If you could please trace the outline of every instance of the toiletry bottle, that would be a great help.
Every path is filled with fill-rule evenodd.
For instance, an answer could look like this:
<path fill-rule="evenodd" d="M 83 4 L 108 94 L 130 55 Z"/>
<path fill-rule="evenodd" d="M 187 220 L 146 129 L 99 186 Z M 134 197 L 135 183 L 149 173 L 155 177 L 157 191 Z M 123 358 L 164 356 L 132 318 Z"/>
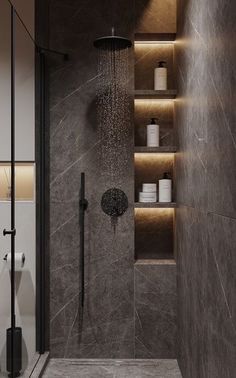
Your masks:
<path fill-rule="evenodd" d="M 150 147 L 159 147 L 159 139 L 160 129 L 159 125 L 156 124 L 156 121 L 154 117 L 153 119 L 152 117 L 151 122 L 148 126 L 147 124 L 147 146 Z"/>
<path fill-rule="evenodd" d="M 139 193 L 139 202 L 157 202 L 157 184 L 155 183 L 143 183 L 142 186 L 142 192 Z"/>
<path fill-rule="evenodd" d="M 166 62 L 164 61 L 160 61 L 158 62 L 158 66 L 155 70 L 154 79 L 154 89 L 157 90 L 167 90 L 167 73 Z"/>
<path fill-rule="evenodd" d="M 159 202 L 172 202 L 172 181 L 170 177 L 169 173 L 165 172 L 162 179 L 159 180 Z"/>

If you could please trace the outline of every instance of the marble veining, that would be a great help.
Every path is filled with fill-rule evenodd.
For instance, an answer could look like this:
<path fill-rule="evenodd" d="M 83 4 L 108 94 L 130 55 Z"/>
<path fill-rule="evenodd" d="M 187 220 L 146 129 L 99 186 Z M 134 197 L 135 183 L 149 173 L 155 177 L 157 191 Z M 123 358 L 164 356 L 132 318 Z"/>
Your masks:
<path fill-rule="evenodd" d="M 103 214 L 100 203 L 103 194 L 109 187 L 111 178 L 103 177 L 100 165 L 102 140 L 97 126 L 96 97 L 98 52 L 93 46 L 93 40 L 100 35 L 107 35 L 112 23 L 116 26 L 122 15 L 119 32 L 133 39 L 134 12 L 126 12 L 133 7 L 132 1 L 121 1 L 112 4 L 106 1 L 96 1 L 96 12 L 89 11 L 94 7 L 94 1 L 76 1 L 64 2 L 54 0 L 50 1 L 50 48 L 68 52 L 70 57 L 69 62 L 62 62 L 58 59 L 51 60 L 50 103 L 50 203 L 51 207 L 50 224 L 51 267 L 50 272 L 50 329 L 51 355 L 55 357 L 96 358 L 126 358 L 134 356 L 133 275 L 133 237 L 134 231 L 132 214 L 133 192 L 133 181 L 132 166 L 133 126 L 131 122 L 127 126 L 130 138 L 128 142 L 129 160 L 122 175 L 121 185 L 129 200 L 129 209 L 118 223 L 115 235 L 109 217 Z M 83 170 L 86 175 L 86 196 L 89 203 L 85 221 L 85 303 L 83 312 L 79 305 L 81 292 L 80 284 L 79 253 L 80 249 L 79 226 L 79 200 L 80 174 Z M 131 53 L 129 66 L 133 66 Z M 133 84 L 131 75 L 129 91 Z"/>
<path fill-rule="evenodd" d="M 236 28 L 234 17 L 236 10 L 236 3 L 217 0 L 213 2 L 186 0 L 178 0 L 178 32 L 175 52 L 179 97 L 175 103 L 175 111 L 179 152 L 176 157 L 177 201 L 180 205 L 177 210 L 176 227 L 179 337 L 179 349 L 178 354 L 180 367 L 184 378 L 230 378 L 235 376 L 236 366 L 236 317 L 235 282 L 236 256 L 233 251 L 235 247 L 236 207 L 236 159 L 235 148 L 236 132 L 235 123 L 236 117 L 234 88 L 236 73 L 235 61 L 236 55 L 233 44 L 236 34 Z"/>
<path fill-rule="evenodd" d="M 174 358 L 177 354 L 177 322 L 176 315 L 177 307 L 176 284 L 176 264 L 169 264 L 149 265 L 140 263 L 135 265 L 135 354 L 135 358 Z"/>
<path fill-rule="evenodd" d="M 175 360 L 121 360 L 75 360 L 51 359 L 43 377 L 47 378 L 61 377 L 66 378 L 116 378 L 147 378 L 151 377 L 160 378 L 181 378 L 181 374 L 179 370 L 177 361 Z"/>

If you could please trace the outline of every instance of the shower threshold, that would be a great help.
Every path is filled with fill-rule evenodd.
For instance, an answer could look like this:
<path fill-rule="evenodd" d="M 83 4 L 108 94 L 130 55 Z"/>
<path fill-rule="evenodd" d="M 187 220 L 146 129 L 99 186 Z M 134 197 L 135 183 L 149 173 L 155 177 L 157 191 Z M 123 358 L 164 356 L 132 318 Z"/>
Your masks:
<path fill-rule="evenodd" d="M 35 355 L 30 364 L 21 377 L 24 378 L 39 378 L 43 376 L 43 373 L 46 367 L 49 360 L 49 352 L 45 352 L 45 353 L 41 355 L 37 353 Z"/>
<path fill-rule="evenodd" d="M 50 359 L 47 367 L 43 375 L 43 378 L 61 378 L 59 377 L 68 378 L 148 378 L 152 377 L 159 378 L 182 378 L 178 365 L 177 360 L 157 359 L 141 359 L 134 360 L 126 359 Z"/>

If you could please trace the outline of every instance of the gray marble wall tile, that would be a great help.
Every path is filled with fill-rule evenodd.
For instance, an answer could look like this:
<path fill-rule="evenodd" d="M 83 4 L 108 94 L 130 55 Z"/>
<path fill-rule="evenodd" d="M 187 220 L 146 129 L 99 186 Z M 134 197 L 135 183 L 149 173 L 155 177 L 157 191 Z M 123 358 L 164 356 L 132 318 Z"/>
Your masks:
<path fill-rule="evenodd" d="M 235 276 L 236 262 L 235 248 L 236 242 L 236 220 L 212 214 L 208 214 L 209 245 L 208 274 L 208 316 L 209 320 L 208 335 L 208 361 L 209 377 L 234 377 L 236 368 L 236 302 L 235 296 L 236 284 Z"/>
<path fill-rule="evenodd" d="M 214 214 L 208 214 L 189 207 L 181 207 L 177 210 L 176 225 L 178 284 L 178 300 L 179 346 L 178 355 L 183 377 L 233 377 L 235 370 L 236 345 L 235 328 L 235 258 L 234 249 L 235 243 L 234 239 L 236 220 Z"/>
<path fill-rule="evenodd" d="M 206 229 L 207 225 L 205 214 L 193 208 L 181 207 L 176 212 L 176 229 L 177 281 L 178 305 L 179 345 L 178 352 L 180 364 L 184 377 L 189 377 L 194 378 L 205 377 L 206 367 L 206 336 L 207 330 L 206 326 L 207 314 L 207 241 Z"/>
<path fill-rule="evenodd" d="M 236 188 L 235 158 L 236 154 L 236 133 L 235 122 L 236 118 L 234 86 L 235 86 L 236 70 L 235 65 L 229 64 L 236 59 L 235 49 L 231 41 L 234 40 L 236 33 L 236 28 L 233 15 L 236 11 L 236 7 L 235 3 L 224 5 L 219 0 L 210 6 L 208 3 L 207 10 L 210 21 L 205 36 L 207 46 L 210 47 L 207 58 L 208 86 L 208 146 L 209 150 L 208 155 L 207 169 L 208 175 L 208 207 L 209 211 L 235 218 L 236 216 L 236 204 L 235 200 Z M 210 24 L 215 27 L 209 27 Z"/>
<path fill-rule="evenodd" d="M 167 359 L 176 357 L 176 335 L 177 331 L 176 312 L 176 304 L 177 300 L 176 293 L 176 266 L 173 260 L 173 263 L 153 264 L 138 264 L 135 268 L 135 358 L 165 358 Z"/>
<path fill-rule="evenodd" d="M 235 165 L 235 122 L 236 112 L 233 103 L 233 89 L 235 77 L 235 66 L 228 63 L 235 59 L 235 49 L 225 41 L 231 41 L 236 31 L 235 26 L 231 29 L 231 16 L 235 11 L 235 3 L 222 8 L 220 0 L 212 5 L 208 3 L 206 8 L 203 1 L 195 3 L 188 0 L 181 5 L 186 11 L 180 16 L 179 25 L 179 42 L 176 46 L 176 57 L 179 98 L 176 102 L 176 120 L 180 125 L 178 134 L 180 146 L 180 152 L 177 162 L 179 168 L 178 183 L 178 198 L 182 203 L 228 216 L 235 217 L 235 205 L 234 201 L 236 188 L 236 177 L 235 172 L 231 174 Z M 180 4 L 180 14 L 182 9 Z M 221 46 L 225 46 L 224 51 Z"/>
<path fill-rule="evenodd" d="M 125 148 L 128 152 L 126 161 L 121 162 L 123 169 L 115 182 L 108 176 L 102 175 L 101 154 L 102 143 L 97 125 L 96 89 L 98 80 L 97 73 L 98 52 L 93 46 L 93 42 L 97 37 L 108 34 L 114 25 L 120 34 L 129 37 L 133 40 L 134 26 L 134 18 L 133 1 L 120 1 L 116 2 L 98 1 L 95 6 L 93 1 L 73 1 L 65 2 L 54 0 L 50 2 L 50 48 L 69 52 L 69 62 L 62 62 L 58 59 L 51 60 L 50 103 L 51 130 L 50 143 L 51 265 L 50 271 L 51 300 L 51 355 L 57 357 L 80 357 L 126 358 L 134 356 L 134 277 L 133 272 L 134 246 L 133 191 L 134 184 L 133 169 L 133 122 L 127 122 L 127 140 L 117 146 L 117 153 Z M 90 204 L 86 213 L 85 242 L 85 304 L 83 314 L 79 305 L 80 292 L 79 255 L 80 242 L 79 233 L 79 202 L 80 174 L 83 170 L 86 175 L 86 196 Z M 127 194 L 129 201 L 129 208 L 125 215 L 117 223 L 115 232 L 110 218 L 101 211 L 101 195 L 112 185 L 117 185 Z M 133 74 L 130 70 L 129 92 L 133 91 Z M 129 65 L 133 68 L 133 56 L 131 52 Z M 130 102 L 129 109 L 132 114 L 132 106 Z"/>
<path fill-rule="evenodd" d="M 178 34 L 175 55 L 178 83 L 178 98 L 175 103 L 175 113 L 179 151 L 176 159 L 177 201 L 183 205 L 177 211 L 177 222 L 178 290 L 179 297 L 178 314 L 180 329 L 180 341 L 179 360 L 184 377 L 233 377 L 235 373 L 235 281 L 233 271 L 235 267 L 235 260 L 233 251 L 234 241 L 236 209 L 235 135 L 235 120 L 234 91 L 236 72 L 235 65 L 231 64 L 236 58 L 235 49 L 232 43 L 235 39 L 236 31 L 234 16 L 236 9 L 236 2 L 178 0 Z M 201 335 L 204 335 L 204 347 L 199 344 Z M 198 301 L 207 299 L 205 305 Z M 195 350 L 202 350 L 201 356 Z"/>

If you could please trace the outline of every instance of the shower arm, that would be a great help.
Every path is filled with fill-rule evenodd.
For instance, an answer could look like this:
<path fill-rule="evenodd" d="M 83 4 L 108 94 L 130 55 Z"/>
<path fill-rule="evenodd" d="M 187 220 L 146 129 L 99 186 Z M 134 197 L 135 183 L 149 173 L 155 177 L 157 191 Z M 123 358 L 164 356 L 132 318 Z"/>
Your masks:
<path fill-rule="evenodd" d="M 84 230 L 85 210 L 86 212 L 88 206 L 88 202 L 86 198 L 85 197 L 85 174 L 84 171 L 81 175 L 80 197 L 79 204 L 79 215 L 80 235 L 80 291 L 81 289 L 80 298 L 80 303 L 83 308 L 84 306 L 84 291 L 85 287 L 84 272 Z"/>

